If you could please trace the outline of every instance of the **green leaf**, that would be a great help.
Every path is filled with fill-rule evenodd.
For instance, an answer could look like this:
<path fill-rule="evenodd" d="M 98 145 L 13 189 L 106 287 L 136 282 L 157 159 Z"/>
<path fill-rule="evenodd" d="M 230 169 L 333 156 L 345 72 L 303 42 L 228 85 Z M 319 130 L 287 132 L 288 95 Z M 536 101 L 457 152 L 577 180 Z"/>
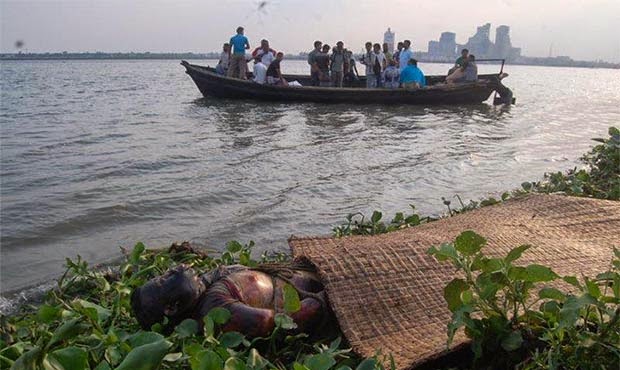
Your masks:
<path fill-rule="evenodd" d="M 203 331 L 205 336 L 208 337 L 214 336 L 215 332 L 215 324 L 212 318 L 208 316 L 204 316 L 206 317 L 203 317 L 204 326 Z"/>
<path fill-rule="evenodd" d="M 238 346 L 242 343 L 245 338 L 243 334 L 240 333 L 235 331 L 230 331 L 232 332 L 227 332 L 222 334 L 218 339 L 221 345 L 227 348 L 234 348 Z"/>
<path fill-rule="evenodd" d="M 434 246 L 428 249 L 427 253 L 436 257 L 438 261 L 444 261 L 449 260 L 453 262 L 458 261 L 458 256 L 456 250 L 453 245 L 448 243 L 444 243 L 438 249 Z"/>
<path fill-rule="evenodd" d="M 242 250 L 243 249 L 243 245 L 238 242 L 233 240 L 234 241 L 229 241 L 226 246 L 228 251 L 231 253 L 236 253 Z"/>
<path fill-rule="evenodd" d="M 596 282 L 591 280 L 586 277 L 585 280 L 586 287 L 589 294 L 593 297 L 598 299 L 601 295 L 600 287 L 598 286 Z"/>
<path fill-rule="evenodd" d="M 89 325 L 82 323 L 80 318 L 75 318 L 66 322 L 56 329 L 53 334 L 46 348 L 50 348 L 50 347 L 58 342 L 75 337 L 76 336 L 87 329 Z"/>
<path fill-rule="evenodd" d="M 170 353 L 164 356 L 164 357 L 163 361 L 170 362 L 176 362 L 180 360 L 183 357 L 183 353 L 181 352 L 177 352 L 175 353 Z"/>
<path fill-rule="evenodd" d="M 478 264 L 481 271 L 488 273 L 494 272 L 502 269 L 504 264 L 503 263 L 501 259 L 495 258 L 482 258 Z"/>
<path fill-rule="evenodd" d="M 140 262 L 139 261 L 141 255 L 144 251 L 146 249 L 144 244 L 141 242 L 137 242 L 139 243 L 136 243 L 129 257 L 129 262 L 132 264 L 136 265 Z"/>
<path fill-rule="evenodd" d="M 463 304 L 461 297 L 461 293 L 467 290 L 469 287 L 465 280 L 456 278 L 449 282 L 444 289 L 444 297 L 447 303 L 448 303 L 448 307 L 451 312 L 454 312 L 460 308 Z"/>
<path fill-rule="evenodd" d="M 304 365 L 312 370 L 327 370 L 337 363 L 334 358 L 330 354 L 326 353 L 321 353 L 316 355 L 308 356 L 304 361 Z"/>
<path fill-rule="evenodd" d="M 286 313 L 289 314 L 295 313 L 301 309 L 301 302 L 297 290 L 293 286 L 289 284 L 285 284 L 282 289 L 283 290 L 284 308 Z"/>
<path fill-rule="evenodd" d="M 293 370 L 312 370 L 307 367 L 297 362 L 296 361 L 293 365 Z"/>
<path fill-rule="evenodd" d="M 373 358 L 368 358 L 364 360 L 356 367 L 356 370 L 373 370 L 375 369 L 377 365 L 377 361 Z"/>
<path fill-rule="evenodd" d="M 223 370 L 223 361 L 218 354 L 211 350 L 205 350 L 197 353 L 192 356 L 189 361 L 192 370 Z"/>
<path fill-rule="evenodd" d="M 476 254 L 486 243 L 486 239 L 481 236 L 470 230 L 468 230 L 461 233 L 456 239 L 454 244 L 457 251 L 458 251 L 465 255 L 470 256 Z"/>
<path fill-rule="evenodd" d="M 559 313 L 559 323 L 561 328 L 574 326 L 576 321 L 580 316 L 580 311 L 587 306 L 592 304 L 596 304 L 596 300 L 588 294 L 585 294 L 579 297 L 572 296 L 568 296 L 563 305 Z"/>
<path fill-rule="evenodd" d="M 545 266 L 536 264 L 531 264 L 533 265 L 529 265 L 525 268 L 526 272 L 526 277 L 525 281 L 534 282 L 545 282 L 554 280 L 560 277 L 549 268 Z"/>
<path fill-rule="evenodd" d="M 222 325 L 228 322 L 231 316 L 231 315 L 230 311 L 224 308 L 220 307 L 216 307 L 209 311 L 208 315 L 207 316 L 211 318 L 213 322 L 217 324 Z"/>
<path fill-rule="evenodd" d="M 148 331 L 140 331 L 126 338 L 125 341 L 131 348 L 136 348 L 146 344 L 148 344 L 160 341 L 164 339 L 162 335 L 154 332 Z"/>
<path fill-rule="evenodd" d="M 379 211 L 374 211 L 371 217 L 371 222 L 374 224 L 378 223 L 381 219 L 382 217 L 382 213 Z"/>
<path fill-rule="evenodd" d="M 103 360 L 105 361 L 100 362 L 93 370 L 111 370 L 111 368 L 107 361 Z"/>
<path fill-rule="evenodd" d="M 106 321 L 111 315 L 111 311 L 97 304 L 81 299 L 77 299 L 73 301 L 73 305 L 77 305 L 77 307 L 81 307 L 85 309 L 91 309 L 96 313 L 95 317 L 90 317 L 99 323 Z"/>
<path fill-rule="evenodd" d="M 17 359 L 11 368 L 11 370 L 38 370 L 41 368 L 40 365 L 42 351 L 39 347 L 35 347 L 35 348 L 25 353 Z"/>
<path fill-rule="evenodd" d="M 520 258 L 525 251 L 531 247 L 530 245 L 521 245 L 521 246 L 513 248 L 504 259 L 505 263 L 508 264 Z"/>
<path fill-rule="evenodd" d="M 187 338 L 192 336 L 198 333 L 198 328 L 199 330 L 198 323 L 193 319 L 184 319 L 180 324 L 176 326 L 175 331 L 179 336 L 179 338 Z"/>
<path fill-rule="evenodd" d="M 419 225 L 421 222 L 420 216 L 417 214 L 413 214 L 405 218 L 405 223 L 412 226 Z"/>
<path fill-rule="evenodd" d="M 163 340 L 137 347 L 131 350 L 116 369 L 117 370 L 154 370 L 158 368 L 172 344 L 170 342 Z"/>
<path fill-rule="evenodd" d="M 56 306 L 42 305 L 37 312 L 37 320 L 42 323 L 49 323 L 59 318 L 60 318 L 61 308 Z"/>
<path fill-rule="evenodd" d="M 581 286 L 577 278 L 573 276 L 564 276 L 562 279 L 566 282 L 578 288 L 581 288 Z"/>
<path fill-rule="evenodd" d="M 52 352 L 46 357 L 50 364 L 56 368 L 66 370 L 83 370 L 88 368 L 88 355 L 86 351 L 80 348 L 73 346 L 65 348 L 63 348 Z"/>
<path fill-rule="evenodd" d="M 283 314 L 276 314 L 274 318 L 274 322 L 276 326 L 276 327 L 281 328 L 287 330 L 289 330 L 297 328 L 297 325 L 290 316 Z"/>
<path fill-rule="evenodd" d="M 509 352 L 512 351 L 516 350 L 520 348 L 523 342 L 523 339 L 520 331 L 517 330 L 512 332 L 501 341 L 501 344 L 502 348 Z"/>
<path fill-rule="evenodd" d="M 247 368 L 244 362 L 241 360 L 235 357 L 231 357 L 225 362 L 224 366 L 224 370 L 246 370 Z"/>
<path fill-rule="evenodd" d="M 544 287 L 546 288 L 542 288 L 539 292 L 539 298 L 544 299 L 551 299 L 556 300 L 560 302 L 564 302 L 566 298 L 566 295 L 558 289 L 550 287 Z"/>
<path fill-rule="evenodd" d="M 254 348 L 252 348 L 249 352 L 247 360 L 247 366 L 252 369 L 259 370 L 264 368 L 269 365 L 269 362 L 259 354 L 259 352 Z"/>

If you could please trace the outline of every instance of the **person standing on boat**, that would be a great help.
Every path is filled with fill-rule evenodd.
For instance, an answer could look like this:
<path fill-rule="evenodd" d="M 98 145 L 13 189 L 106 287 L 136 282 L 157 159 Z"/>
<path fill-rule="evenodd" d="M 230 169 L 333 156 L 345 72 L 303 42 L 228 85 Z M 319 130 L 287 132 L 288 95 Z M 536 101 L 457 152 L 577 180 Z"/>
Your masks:
<path fill-rule="evenodd" d="M 411 41 L 406 39 L 403 43 L 403 50 L 400 51 L 399 56 L 399 68 L 401 73 L 401 75 L 403 70 L 407 67 L 409 62 L 413 57 L 413 53 L 411 49 Z"/>
<path fill-rule="evenodd" d="M 311 86 L 319 86 L 319 76 L 320 72 L 316 60 L 317 55 L 321 54 L 322 42 L 318 40 L 314 42 L 314 48 L 308 55 L 308 59 L 307 61 L 310 66 Z"/>
<path fill-rule="evenodd" d="M 224 42 L 223 46 L 223 50 L 221 54 L 220 53 L 220 58 L 217 65 L 216 66 L 216 71 L 218 74 L 225 75 L 227 74 L 229 68 L 230 52 L 230 44 Z"/>
<path fill-rule="evenodd" d="M 381 49 L 381 45 L 376 42 L 373 46 L 374 59 L 373 66 L 373 72 L 375 76 L 376 82 L 376 87 L 383 87 L 383 72 L 386 68 L 386 58 Z"/>
<path fill-rule="evenodd" d="M 404 47 L 403 42 L 398 42 L 397 46 L 397 50 L 394 52 L 393 57 L 396 63 L 396 66 L 399 67 L 400 60 L 399 59 L 400 52 L 402 51 Z"/>
<path fill-rule="evenodd" d="M 333 49 L 330 59 L 332 78 L 332 82 L 333 86 L 338 87 L 343 87 L 343 81 L 345 68 L 348 63 L 347 59 L 347 55 L 345 53 L 344 45 L 342 41 L 338 41 L 336 44 L 336 48 Z"/>
<path fill-rule="evenodd" d="M 319 86 L 324 87 L 331 87 L 330 70 L 330 58 L 329 54 L 330 46 L 327 44 L 323 44 L 321 53 L 320 53 L 315 56 L 315 61 L 319 70 L 318 74 L 319 78 Z"/>
<path fill-rule="evenodd" d="M 377 84 L 376 76 L 373 71 L 373 67 L 376 61 L 375 54 L 372 49 L 372 42 L 366 42 L 365 45 L 366 52 L 365 53 L 360 61 L 361 64 L 365 65 L 366 85 L 367 88 L 376 88 Z"/>
<path fill-rule="evenodd" d="M 252 59 L 259 58 L 261 61 L 267 68 L 271 63 L 276 57 L 276 51 L 270 48 L 268 40 L 264 39 L 261 42 L 261 46 L 257 47 L 252 53 Z"/>
<path fill-rule="evenodd" d="M 383 43 L 382 47 L 383 49 L 383 55 L 384 53 L 386 60 L 386 62 L 389 66 L 389 64 L 393 59 L 393 54 L 389 51 L 389 47 L 387 43 Z"/>
<path fill-rule="evenodd" d="M 275 59 L 269 66 L 267 70 L 267 83 L 270 84 L 284 86 L 288 85 L 287 81 L 282 76 L 280 64 L 282 60 L 284 55 L 282 52 L 278 52 Z"/>
<path fill-rule="evenodd" d="M 345 53 L 348 60 L 348 62 L 345 66 L 346 69 L 344 77 L 344 82 L 347 87 L 352 87 L 355 81 L 359 80 L 359 75 L 358 71 L 356 67 L 356 62 L 353 56 L 353 52 L 349 50 L 345 49 Z"/>
<path fill-rule="evenodd" d="M 404 88 L 409 89 L 417 89 L 426 86 L 426 81 L 425 77 L 423 73 L 417 66 L 417 60 L 412 58 L 408 62 L 407 66 L 401 71 L 400 76 L 400 81 Z"/>
<path fill-rule="evenodd" d="M 234 77 L 242 79 L 247 79 L 246 69 L 247 70 L 246 50 L 251 48 L 249 42 L 246 36 L 244 36 L 244 27 L 238 27 L 236 31 L 238 33 L 230 39 L 230 43 L 232 46 L 232 54 L 230 58 L 230 64 L 228 72 L 228 77 Z"/>

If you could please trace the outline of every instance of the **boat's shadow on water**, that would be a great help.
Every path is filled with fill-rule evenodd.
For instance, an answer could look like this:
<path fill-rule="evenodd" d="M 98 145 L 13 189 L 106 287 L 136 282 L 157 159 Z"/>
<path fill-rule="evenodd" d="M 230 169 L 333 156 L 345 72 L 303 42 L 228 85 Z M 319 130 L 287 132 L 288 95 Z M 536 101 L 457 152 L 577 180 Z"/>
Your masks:
<path fill-rule="evenodd" d="M 199 98 L 191 102 L 191 115 L 195 118 L 204 118 L 206 123 L 215 123 L 236 132 L 244 131 L 250 127 L 258 125 L 269 126 L 285 117 L 288 122 L 294 121 L 303 123 L 309 126 L 340 128 L 360 123 L 366 126 L 391 126 L 399 130 L 413 130 L 436 124 L 458 124 L 465 127 L 471 124 L 478 124 L 503 126 L 511 114 L 511 106 L 494 106 L 488 103 L 453 106 L 444 105 L 430 106 L 404 105 L 386 105 L 376 104 L 366 105 L 344 104 L 290 103 L 281 103 L 265 101 Z"/>

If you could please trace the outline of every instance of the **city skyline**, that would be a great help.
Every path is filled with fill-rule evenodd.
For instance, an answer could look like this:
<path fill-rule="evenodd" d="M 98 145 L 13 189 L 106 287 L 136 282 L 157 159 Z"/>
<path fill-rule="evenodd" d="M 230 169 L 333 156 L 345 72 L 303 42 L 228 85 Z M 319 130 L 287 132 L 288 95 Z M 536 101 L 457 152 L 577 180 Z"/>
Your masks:
<path fill-rule="evenodd" d="M 461 3 L 454 1 L 438 1 L 431 5 L 416 5 L 416 12 L 425 14 L 412 22 L 407 14 L 403 15 L 397 9 L 410 9 L 410 3 L 404 0 L 368 1 L 334 1 L 318 0 L 310 4 L 296 0 L 272 2 L 260 2 L 252 0 L 239 0 L 228 2 L 185 0 L 177 2 L 163 1 L 127 1 L 112 0 L 101 2 L 72 0 L 26 1 L 0 0 L 0 52 L 79 52 L 92 51 L 119 52 L 207 52 L 217 50 L 233 33 L 237 25 L 244 24 L 253 47 L 263 37 L 269 38 L 275 48 L 291 53 L 310 49 L 315 38 L 330 43 L 343 39 L 352 50 L 360 50 L 366 40 L 380 41 L 388 26 L 395 32 L 397 40 L 411 39 L 415 51 L 427 51 L 428 41 L 437 40 L 443 31 L 455 32 L 457 44 L 465 44 L 478 26 L 488 23 L 511 26 L 512 44 L 522 48 L 521 55 L 547 58 L 550 47 L 554 56 L 565 55 L 578 60 L 601 60 L 620 63 L 620 37 L 615 30 L 620 21 L 620 2 L 604 0 L 583 1 L 577 0 L 549 0 L 543 4 L 530 0 L 515 2 L 508 0 L 484 0 L 467 9 L 468 15 L 450 10 Z M 15 41 L 24 41 L 23 49 L 15 48 Z M 589 16 L 585 18 L 581 15 L 587 9 Z M 346 16 L 345 22 L 338 21 Z"/>

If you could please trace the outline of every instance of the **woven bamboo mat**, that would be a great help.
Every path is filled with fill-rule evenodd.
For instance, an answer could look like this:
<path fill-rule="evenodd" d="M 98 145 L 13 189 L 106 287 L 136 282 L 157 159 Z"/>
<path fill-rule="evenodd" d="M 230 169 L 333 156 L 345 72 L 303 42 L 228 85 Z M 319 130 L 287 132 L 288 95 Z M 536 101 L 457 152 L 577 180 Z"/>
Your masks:
<path fill-rule="evenodd" d="M 594 275 L 608 268 L 612 257 L 612 246 L 620 246 L 620 202 L 551 195 L 532 195 L 404 230 L 370 237 L 356 236 L 338 239 L 327 237 L 292 237 L 289 241 L 294 257 L 308 260 L 316 266 L 326 286 L 329 300 L 344 334 L 356 353 L 365 356 L 373 356 L 379 348 L 383 354 L 392 354 L 399 369 L 408 369 L 446 353 L 446 326 L 451 317 L 443 297 L 443 288 L 455 275 L 455 269 L 448 263 L 439 263 L 425 253 L 430 246 L 452 241 L 463 230 L 473 230 L 487 239 L 489 244 L 482 250 L 490 256 L 504 256 L 511 248 L 524 244 L 534 245 L 520 258 L 521 263 L 537 263 L 550 266 L 557 274 Z M 461 332 L 455 339 L 454 346 L 466 343 L 466 339 Z"/>

